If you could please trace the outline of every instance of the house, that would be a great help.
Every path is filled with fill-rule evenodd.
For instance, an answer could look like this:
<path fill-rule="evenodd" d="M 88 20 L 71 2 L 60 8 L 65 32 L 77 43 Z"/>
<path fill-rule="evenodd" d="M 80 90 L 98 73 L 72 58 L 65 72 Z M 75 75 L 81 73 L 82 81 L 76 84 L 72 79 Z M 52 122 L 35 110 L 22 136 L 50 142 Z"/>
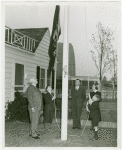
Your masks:
<path fill-rule="evenodd" d="M 51 77 L 48 77 L 48 71 L 49 57 L 48 52 L 50 40 L 50 36 L 49 29 L 47 28 L 39 28 L 19 29 L 12 29 L 6 26 L 5 29 L 5 102 L 13 101 L 14 99 L 14 94 L 17 90 L 21 93 L 25 92 L 28 86 L 29 79 L 33 77 L 37 78 L 38 82 L 37 86 L 43 93 L 47 85 L 51 85 L 54 89 L 54 70 L 52 73 Z M 62 86 L 62 71 L 63 51 L 63 43 L 58 43 L 58 54 L 57 75 L 57 89 L 61 94 Z M 70 76 L 69 81 L 73 80 L 76 76 L 76 71 L 74 50 L 72 45 L 73 44 L 69 43 L 69 72 Z M 69 82 L 70 86 L 71 82 Z"/>
<path fill-rule="evenodd" d="M 12 29 L 6 26 L 5 29 L 5 102 L 12 101 L 14 100 L 14 94 L 17 89 L 20 93 L 21 93 L 25 92 L 28 86 L 29 79 L 33 77 L 38 79 L 39 84 L 37 86 L 41 91 L 45 91 L 44 90 L 47 85 L 47 83 L 51 85 L 51 78 L 47 78 L 48 66 L 49 60 L 48 51 L 50 40 L 50 36 L 49 29 L 47 28 L 40 28 L 20 29 Z"/>

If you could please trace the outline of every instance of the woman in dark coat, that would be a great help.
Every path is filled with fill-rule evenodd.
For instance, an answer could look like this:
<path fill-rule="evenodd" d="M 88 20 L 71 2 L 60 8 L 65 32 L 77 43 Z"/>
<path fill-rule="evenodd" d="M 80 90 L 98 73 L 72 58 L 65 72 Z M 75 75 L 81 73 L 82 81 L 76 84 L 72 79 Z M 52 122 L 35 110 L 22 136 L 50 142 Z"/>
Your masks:
<path fill-rule="evenodd" d="M 52 88 L 49 86 L 47 86 L 46 90 L 47 92 L 44 97 L 45 104 L 44 115 L 44 123 L 46 128 L 46 124 L 50 123 L 51 124 L 53 119 L 54 109 L 54 101 L 55 97 L 53 96 L 51 92 L 52 92 Z"/>
<path fill-rule="evenodd" d="M 90 92 L 90 95 L 88 103 L 87 101 L 88 110 L 90 113 L 90 118 L 92 121 L 92 126 L 95 131 L 95 139 L 98 140 L 98 124 L 100 120 L 101 122 L 101 115 L 99 107 L 99 102 L 101 99 L 101 94 L 98 90 L 98 89 L 97 85 L 93 85 L 93 92 Z"/>

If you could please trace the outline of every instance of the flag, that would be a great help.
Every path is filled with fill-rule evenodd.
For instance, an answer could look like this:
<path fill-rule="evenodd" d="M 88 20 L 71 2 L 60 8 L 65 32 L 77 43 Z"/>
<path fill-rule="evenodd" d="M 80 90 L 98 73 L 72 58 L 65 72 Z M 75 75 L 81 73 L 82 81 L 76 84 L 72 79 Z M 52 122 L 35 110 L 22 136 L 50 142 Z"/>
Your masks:
<path fill-rule="evenodd" d="M 50 58 L 48 70 L 49 75 L 49 77 L 54 66 L 56 54 L 57 44 L 57 42 L 61 33 L 60 20 L 59 15 L 60 17 L 60 6 L 58 5 L 56 5 L 54 17 L 53 24 L 52 32 L 50 42 L 49 49 L 48 53 Z"/>

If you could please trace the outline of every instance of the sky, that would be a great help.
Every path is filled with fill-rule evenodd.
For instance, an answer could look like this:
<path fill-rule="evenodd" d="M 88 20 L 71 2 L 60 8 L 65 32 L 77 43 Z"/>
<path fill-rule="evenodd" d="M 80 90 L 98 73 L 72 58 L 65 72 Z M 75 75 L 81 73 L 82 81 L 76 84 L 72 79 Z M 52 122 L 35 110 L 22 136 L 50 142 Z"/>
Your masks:
<path fill-rule="evenodd" d="M 113 32 L 114 30 L 114 36 L 115 40 L 113 43 L 114 49 L 115 49 L 119 50 L 120 46 L 120 18 L 121 20 L 120 2 L 77 2 L 73 3 L 69 3 L 68 6 L 68 40 L 73 46 L 75 55 L 76 67 L 76 76 L 94 76 L 98 74 L 97 70 L 91 57 L 90 50 L 92 50 L 92 46 L 90 42 L 92 34 L 96 33 L 97 31 L 96 25 L 100 22 L 101 22 L 104 28 L 109 27 Z M 36 2 L 34 3 L 30 2 L 19 3 L 18 1 L 16 4 L 11 2 L 6 4 L 5 9 L 5 25 L 9 27 L 14 29 L 19 28 L 43 28 L 48 27 L 51 34 L 52 30 L 53 20 L 55 8 L 55 4 L 51 3 Z M 61 35 L 59 39 L 59 42 L 63 42 L 63 31 L 64 25 L 63 27 L 64 19 L 64 4 L 63 6 L 61 2 L 60 5 L 60 17 L 61 31 Z M 110 73 L 106 73 L 106 75 L 109 80 L 112 74 Z"/>

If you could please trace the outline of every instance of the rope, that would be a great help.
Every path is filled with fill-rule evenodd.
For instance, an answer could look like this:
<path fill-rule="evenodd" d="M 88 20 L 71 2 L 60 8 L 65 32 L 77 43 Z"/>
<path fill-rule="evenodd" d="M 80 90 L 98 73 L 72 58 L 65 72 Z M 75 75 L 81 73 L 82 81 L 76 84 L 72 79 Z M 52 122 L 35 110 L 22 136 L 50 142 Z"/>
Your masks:
<path fill-rule="evenodd" d="M 76 135 L 66 134 L 69 136 L 73 136 L 82 137 L 85 129 L 86 128 L 89 117 L 89 113 L 88 112 L 88 116 L 84 127 L 80 136 Z M 58 121 L 56 115 L 57 110 L 56 107 L 55 101 L 54 99 L 55 112 L 55 118 L 58 129 L 61 131 L 61 129 L 58 123 Z"/>
<path fill-rule="evenodd" d="M 81 137 L 82 136 L 85 129 L 86 128 L 89 116 L 89 112 L 88 115 L 87 120 L 84 127 L 80 136 L 68 134 L 66 135 L 70 136 L 74 136 Z M 57 110 L 56 107 L 55 100 L 54 98 L 55 111 L 55 118 L 58 129 L 61 131 L 61 129 L 58 123 L 56 115 Z M 64 73 L 65 71 L 65 76 L 67 74 L 71 81 L 71 76 L 67 73 L 66 68 L 63 68 Z"/>

